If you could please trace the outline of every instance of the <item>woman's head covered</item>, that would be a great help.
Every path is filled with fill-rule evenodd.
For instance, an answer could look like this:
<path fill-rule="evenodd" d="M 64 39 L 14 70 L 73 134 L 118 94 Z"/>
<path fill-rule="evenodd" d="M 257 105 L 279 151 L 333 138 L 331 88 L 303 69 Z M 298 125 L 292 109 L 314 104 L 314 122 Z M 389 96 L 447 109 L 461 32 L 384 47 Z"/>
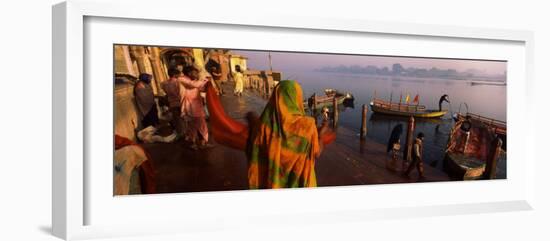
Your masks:
<path fill-rule="evenodd" d="M 147 84 L 149 84 L 151 81 L 152 77 L 153 76 L 147 73 L 141 73 L 139 76 L 139 80 Z"/>
<path fill-rule="evenodd" d="M 277 103 L 274 103 L 281 112 L 279 113 L 287 113 L 293 115 L 304 115 L 303 94 L 301 86 L 297 82 L 293 80 L 283 80 L 278 83 L 275 87 L 273 95 L 270 99 L 278 99 Z"/>
<path fill-rule="evenodd" d="M 316 186 L 316 179 L 314 169 L 315 158 L 320 154 L 320 148 L 316 124 L 313 118 L 305 115 L 301 87 L 295 80 L 283 80 L 276 85 L 272 95 L 261 116 L 258 124 L 251 133 L 247 154 L 249 162 L 249 188 L 306 187 Z"/>

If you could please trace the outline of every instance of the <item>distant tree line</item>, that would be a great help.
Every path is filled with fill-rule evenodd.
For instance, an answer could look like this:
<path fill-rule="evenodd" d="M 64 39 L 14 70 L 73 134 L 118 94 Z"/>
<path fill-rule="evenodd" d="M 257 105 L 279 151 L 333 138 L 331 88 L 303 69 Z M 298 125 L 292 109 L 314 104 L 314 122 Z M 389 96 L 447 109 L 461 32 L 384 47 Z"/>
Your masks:
<path fill-rule="evenodd" d="M 349 73 L 356 74 L 382 75 L 389 76 L 398 76 L 422 78 L 431 78 L 454 79 L 464 80 L 469 79 L 480 79 L 492 81 L 506 81 L 506 73 L 490 75 L 481 70 L 471 69 L 461 72 L 454 69 L 441 69 L 434 67 L 428 69 L 424 68 L 404 67 L 399 63 L 395 63 L 390 68 L 386 66 L 382 67 L 372 66 L 374 65 L 363 66 L 355 65 L 347 66 L 343 65 L 335 66 L 326 66 L 315 70 L 321 72 Z"/>

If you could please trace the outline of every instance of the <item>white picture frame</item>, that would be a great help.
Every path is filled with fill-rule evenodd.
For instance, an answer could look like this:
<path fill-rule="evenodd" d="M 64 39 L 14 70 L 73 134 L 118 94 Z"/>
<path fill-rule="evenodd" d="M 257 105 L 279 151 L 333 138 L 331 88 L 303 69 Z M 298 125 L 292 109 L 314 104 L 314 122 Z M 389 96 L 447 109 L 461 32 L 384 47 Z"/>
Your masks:
<path fill-rule="evenodd" d="M 132 1 L 132 8 L 127 8 L 124 1 L 102 2 L 98 1 L 72 0 L 53 6 L 53 119 L 52 218 L 53 234 L 64 239 L 80 239 L 100 237 L 186 232 L 277 223 L 298 225 L 302 222 L 321 223 L 406 217 L 412 217 L 522 210 L 533 209 L 535 170 L 533 121 L 523 117 L 532 115 L 533 109 L 520 107 L 531 103 L 533 64 L 533 35 L 530 31 L 486 29 L 465 27 L 383 22 L 360 21 L 341 19 L 302 18 L 280 14 L 251 13 L 247 15 L 206 15 L 189 11 L 184 15 L 177 9 L 189 7 L 189 3 L 167 1 L 151 10 L 146 1 Z M 493 44 L 497 42 L 512 46 L 518 61 L 514 61 L 513 68 L 523 69 L 511 80 L 508 99 L 509 110 L 510 136 L 522 138 L 510 141 L 511 148 L 517 152 L 508 157 L 511 163 L 521 160 L 521 170 L 504 181 L 418 184 L 411 190 L 402 189 L 403 185 L 383 185 L 325 188 L 305 190 L 220 192 L 207 193 L 171 194 L 115 198 L 111 196 L 112 202 L 94 201 L 94 191 L 86 180 L 87 172 L 98 168 L 88 160 L 90 153 L 86 135 L 96 130 L 87 125 L 91 108 L 88 96 L 94 96 L 87 91 L 105 87 L 95 82 L 86 82 L 86 68 L 90 67 L 86 54 L 86 30 L 94 33 L 100 28 L 86 29 L 86 21 L 91 19 L 108 19 L 123 22 L 140 21 L 139 23 L 152 22 L 151 29 L 158 25 L 201 24 L 226 28 L 249 28 L 253 31 L 281 32 L 298 30 L 305 33 L 344 35 L 351 33 L 361 36 L 365 34 L 391 36 L 397 38 L 413 38 L 417 37 L 442 41 L 454 40 L 454 44 L 471 41 Z M 445 191 L 450 188 L 461 194 L 486 191 L 488 187 L 511 192 L 497 191 L 493 198 L 466 198 L 452 202 L 452 195 L 448 199 L 424 201 L 417 199 L 384 202 L 384 197 L 392 198 L 391 192 L 412 196 L 419 189 L 428 193 Z M 302 209 L 293 209 L 291 205 L 265 210 L 251 204 L 247 212 L 240 203 L 244 200 L 275 200 L 281 199 L 322 200 Z M 146 204 L 150 206 L 159 206 L 163 209 L 145 210 L 142 214 L 151 222 L 138 225 L 143 219 L 127 216 L 131 211 Z M 206 213 L 179 207 L 185 201 L 214 209 Z M 348 201 L 354 197 L 371 197 L 369 201 L 372 208 L 361 208 L 357 201 Z M 336 197 L 329 202 L 350 202 L 346 208 L 339 209 L 323 201 L 328 197 Z M 105 220 L 117 205 L 122 211 L 112 217 L 113 223 Z M 137 44 L 156 44 L 164 40 L 160 39 Z M 289 217 L 300 217 L 300 222 L 288 222 Z M 169 216 L 184 211 L 187 217 Z M 89 215 L 102 217 L 90 223 Z M 215 205 L 220 199 L 228 205 Z M 89 202 L 100 203 L 91 208 Z"/>

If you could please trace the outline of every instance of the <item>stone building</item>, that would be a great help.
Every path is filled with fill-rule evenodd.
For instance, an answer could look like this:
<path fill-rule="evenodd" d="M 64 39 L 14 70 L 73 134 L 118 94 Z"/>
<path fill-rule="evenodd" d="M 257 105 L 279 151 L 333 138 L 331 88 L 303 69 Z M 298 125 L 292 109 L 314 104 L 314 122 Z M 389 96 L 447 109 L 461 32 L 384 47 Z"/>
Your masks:
<path fill-rule="evenodd" d="M 240 55 L 231 55 L 230 60 L 231 71 L 234 72 L 235 72 L 235 66 L 239 65 L 242 71 L 246 71 L 248 69 L 247 64 L 247 59 L 249 59 L 245 57 Z"/>
<path fill-rule="evenodd" d="M 275 86 L 281 79 L 281 72 L 270 71 L 246 70 L 245 73 L 246 79 L 245 84 L 245 88 L 255 89 L 261 97 L 267 98 L 270 96 Z"/>

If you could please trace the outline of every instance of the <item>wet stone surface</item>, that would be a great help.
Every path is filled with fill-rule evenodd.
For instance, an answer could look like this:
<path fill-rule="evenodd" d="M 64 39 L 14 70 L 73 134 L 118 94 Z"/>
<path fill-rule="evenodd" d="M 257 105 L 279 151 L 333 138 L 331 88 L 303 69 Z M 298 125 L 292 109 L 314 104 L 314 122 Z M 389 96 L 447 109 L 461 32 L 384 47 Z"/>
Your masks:
<path fill-rule="evenodd" d="M 214 147 L 202 150 L 194 150 L 190 148 L 190 143 L 180 140 L 174 143 L 164 143 L 142 144 L 152 157 L 156 172 L 157 192 L 162 193 L 171 193 L 209 191 L 242 190 L 247 189 L 247 160 L 244 152 L 233 149 L 217 144 L 212 140 Z M 340 127 L 337 130 L 337 140 L 326 148 L 316 162 L 316 170 L 318 186 L 335 186 L 373 184 L 408 183 L 413 182 L 448 181 L 449 177 L 445 173 L 424 164 L 426 178 L 419 181 L 416 170 L 408 178 L 400 174 L 401 162 L 396 163 L 397 170 L 388 167 L 389 156 L 385 151 L 385 146 L 369 139 L 361 141 L 358 136 L 359 130 L 352 130 Z M 237 97 L 232 94 L 233 83 L 227 83 L 223 85 L 226 94 L 220 98 L 227 113 L 232 117 L 241 121 L 245 122 L 244 117 L 248 111 L 255 111 L 260 115 L 266 102 L 253 90 L 246 89 L 242 97 Z"/>

